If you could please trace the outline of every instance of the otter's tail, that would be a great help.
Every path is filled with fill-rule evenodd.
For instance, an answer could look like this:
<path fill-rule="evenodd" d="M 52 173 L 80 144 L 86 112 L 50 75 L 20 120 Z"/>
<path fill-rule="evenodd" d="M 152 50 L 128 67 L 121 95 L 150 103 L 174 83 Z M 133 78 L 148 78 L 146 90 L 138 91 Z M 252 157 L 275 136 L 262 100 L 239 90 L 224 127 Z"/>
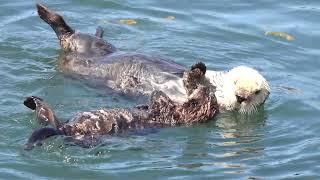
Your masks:
<path fill-rule="evenodd" d="M 35 6 L 37 6 L 37 10 L 39 17 L 50 25 L 55 32 L 57 36 L 59 39 L 60 40 L 73 34 L 74 32 L 74 30 L 69 26 L 67 24 L 64 20 L 62 16 L 46 7 L 45 5 L 39 3 Z"/>
<path fill-rule="evenodd" d="M 30 150 L 34 148 L 36 146 L 40 146 L 42 141 L 45 139 L 55 135 L 60 135 L 64 134 L 62 132 L 58 130 L 53 128 L 45 127 L 46 128 L 42 128 L 35 130 L 29 138 L 27 144 L 26 142 L 24 150 Z"/>

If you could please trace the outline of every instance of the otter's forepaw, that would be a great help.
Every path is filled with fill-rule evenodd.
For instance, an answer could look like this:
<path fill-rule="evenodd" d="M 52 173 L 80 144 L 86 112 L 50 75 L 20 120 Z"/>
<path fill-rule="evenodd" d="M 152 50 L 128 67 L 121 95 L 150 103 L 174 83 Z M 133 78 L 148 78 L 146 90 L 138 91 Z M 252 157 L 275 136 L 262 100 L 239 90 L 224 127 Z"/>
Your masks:
<path fill-rule="evenodd" d="M 197 62 L 197 63 L 192 65 L 191 67 L 191 71 L 196 70 L 194 69 L 199 69 L 204 75 L 206 72 L 206 65 L 202 62 Z"/>
<path fill-rule="evenodd" d="M 150 101 L 149 104 L 149 109 L 153 111 L 156 110 L 160 110 L 161 108 L 165 108 L 171 106 L 173 106 L 173 101 L 162 91 L 155 90 L 151 95 Z"/>

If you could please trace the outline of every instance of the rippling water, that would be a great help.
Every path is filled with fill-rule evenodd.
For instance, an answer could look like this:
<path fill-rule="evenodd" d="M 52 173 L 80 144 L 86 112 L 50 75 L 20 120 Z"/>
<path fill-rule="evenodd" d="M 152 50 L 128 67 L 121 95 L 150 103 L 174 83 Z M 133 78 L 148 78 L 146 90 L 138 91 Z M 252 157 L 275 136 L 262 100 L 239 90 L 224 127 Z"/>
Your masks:
<path fill-rule="evenodd" d="M 207 63 L 210 68 L 225 70 L 238 65 L 246 65 L 259 69 L 271 84 L 271 95 L 263 111 L 252 117 L 239 117 L 233 114 L 222 114 L 209 123 L 195 126 L 162 129 L 157 132 L 142 136 L 116 137 L 106 140 L 107 145 L 90 149 L 70 146 L 66 146 L 61 138 L 52 138 L 46 141 L 44 145 L 29 152 L 23 151 L 23 146 L 31 132 L 37 127 L 33 114 L 22 105 L 23 98 L 30 95 L 41 96 L 51 104 L 60 117 L 67 119 L 76 111 L 95 109 L 101 107 L 115 107 L 132 106 L 134 103 L 114 93 L 93 88 L 82 82 L 63 75 L 57 67 L 59 48 L 54 32 L 37 15 L 35 9 L 35 1 L 17 1 L 1 0 L 0 5 L 0 65 L 1 83 L 0 116 L 0 179 L 33 179 L 62 178 L 86 179 L 90 178 L 101 179 L 105 178 L 114 179 L 218 179 L 226 178 L 235 179 L 280 179 L 284 178 L 311 179 L 319 179 L 320 161 L 320 100 L 319 92 L 320 88 L 320 50 L 320 27 L 319 23 L 320 9 L 320 2 L 315 0 L 305 1 L 292 0 L 288 1 L 238 1 L 234 0 L 216 1 L 207 0 L 197 1 L 161 1 L 151 0 L 131 1 L 127 0 L 111 1 L 84 1 L 80 0 L 61 2 L 50 0 L 44 1 L 47 5 L 63 14 L 71 25 L 84 32 L 93 33 L 98 24 L 105 29 L 104 38 L 123 50 L 136 51 L 168 57 L 188 66 L 199 59 Z M 265 31 L 275 31 L 284 32 L 294 36 L 295 40 L 291 41 L 278 37 L 264 36 Z M 122 19 L 133 19 L 137 21 L 137 25 L 126 25 L 118 22 Z M 165 19 L 173 15 L 175 19 Z"/>

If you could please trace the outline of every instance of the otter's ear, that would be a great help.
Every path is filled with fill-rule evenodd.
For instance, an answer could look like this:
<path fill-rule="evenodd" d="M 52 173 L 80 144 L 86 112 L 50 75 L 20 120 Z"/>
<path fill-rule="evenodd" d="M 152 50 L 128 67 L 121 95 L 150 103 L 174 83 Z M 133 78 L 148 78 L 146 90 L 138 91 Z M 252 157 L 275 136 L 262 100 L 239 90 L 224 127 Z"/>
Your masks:
<path fill-rule="evenodd" d="M 197 63 L 192 65 L 191 68 L 191 70 L 198 69 L 204 74 L 206 73 L 206 65 L 202 62 L 197 62 Z"/>

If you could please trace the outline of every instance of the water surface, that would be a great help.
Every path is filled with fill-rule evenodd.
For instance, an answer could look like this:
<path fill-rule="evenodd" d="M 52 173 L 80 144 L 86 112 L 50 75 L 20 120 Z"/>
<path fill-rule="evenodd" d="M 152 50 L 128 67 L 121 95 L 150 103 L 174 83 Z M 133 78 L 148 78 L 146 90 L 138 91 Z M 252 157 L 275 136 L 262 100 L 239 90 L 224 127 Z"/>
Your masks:
<path fill-rule="evenodd" d="M 35 1 L 17 1 L 1 0 L 0 5 L 0 82 L 1 86 L 0 113 L 0 179 L 62 179 L 66 178 L 79 179 L 244 179 L 319 179 L 320 143 L 320 98 L 319 94 L 320 86 L 320 50 L 320 27 L 319 23 L 320 9 L 320 2 L 315 0 L 305 1 L 292 0 L 288 1 L 238 1 L 234 0 L 216 1 L 207 0 L 197 1 L 161 1 L 151 0 L 131 1 L 127 0 L 111 1 L 84 1 L 80 0 L 61 2 L 50 0 L 44 1 L 47 5 L 63 14 L 72 27 L 87 33 L 93 33 L 99 24 L 105 31 L 104 37 L 121 50 L 142 52 L 171 58 L 180 63 L 189 66 L 197 60 L 203 60 L 211 69 L 226 70 L 238 65 L 246 65 L 258 69 L 271 84 L 271 94 L 263 110 L 253 117 L 240 117 L 234 114 L 226 114 L 218 116 L 209 123 L 187 127 L 166 128 L 144 136 L 116 137 L 106 140 L 107 146 L 86 149 L 65 145 L 62 138 L 52 138 L 46 141 L 43 146 L 28 152 L 23 150 L 23 146 L 31 132 L 38 127 L 31 112 L 21 104 L 25 96 L 36 95 L 42 97 L 52 105 L 59 117 L 67 119 L 75 112 L 103 107 L 131 107 L 135 102 L 105 89 L 96 89 L 83 82 L 64 75 L 58 70 L 57 61 L 60 51 L 54 32 L 37 15 L 35 9 Z M 267 31 L 285 32 L 295 37 L 293 41 L 263 35 Z M 137 21 L 137 25 L 125 25 L 118 22 L 122 19 L 133 19 Z M 167 16 L 175 16 L 174 20 L 166 19 Z"/>

